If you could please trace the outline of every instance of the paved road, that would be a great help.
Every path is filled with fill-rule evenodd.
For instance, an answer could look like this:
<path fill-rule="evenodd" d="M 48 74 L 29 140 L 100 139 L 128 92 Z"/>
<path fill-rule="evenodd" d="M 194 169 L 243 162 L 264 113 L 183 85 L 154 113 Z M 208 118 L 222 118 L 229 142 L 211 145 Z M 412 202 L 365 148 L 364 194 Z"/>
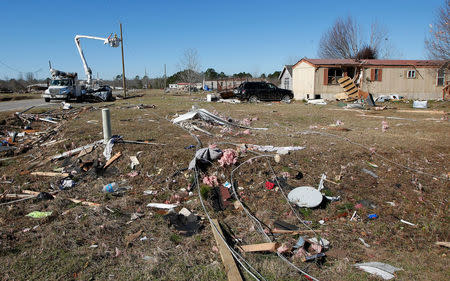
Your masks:
<path fill-rule="evenodd" d="M 47 103 L 42 99 L 28 99 L 26 100 L 8 101 L 4 102 L 0 102 L 0 112 L 5 111 L 17 111 L 26 109 L 32 106 L 38 107 L 41 106 L 47 106 L 60 105 L 60 102 L 51 103 Z"/>

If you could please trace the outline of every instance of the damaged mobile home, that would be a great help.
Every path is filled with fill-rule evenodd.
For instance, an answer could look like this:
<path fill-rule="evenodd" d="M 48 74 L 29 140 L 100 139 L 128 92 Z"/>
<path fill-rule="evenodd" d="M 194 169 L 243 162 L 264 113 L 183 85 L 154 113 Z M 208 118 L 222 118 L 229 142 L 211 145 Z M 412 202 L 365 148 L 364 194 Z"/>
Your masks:
<path fill-rule="evenodd" d="M 343 77 L 348 76 L 352 78 L 360 89 L 373 95 L 375 98 L 382 95 L 401 95 L 408 99 L 422 99 L 422 100 L 442 98 L 445 85 L 446 77 L 449 73 L 449 64 L 444 61 L 432 60 L 387 60 L 367 59 L 363 60 L 343 59 L 313 59 L 303 58 L 292 67 L 293 84 L 292 89 L 294 93 L 294 98 L 298 100 L 303 99 L 333 99 L 336 94 L 342 93 L 342 89 L 339 85 L 338 80 Z"/>

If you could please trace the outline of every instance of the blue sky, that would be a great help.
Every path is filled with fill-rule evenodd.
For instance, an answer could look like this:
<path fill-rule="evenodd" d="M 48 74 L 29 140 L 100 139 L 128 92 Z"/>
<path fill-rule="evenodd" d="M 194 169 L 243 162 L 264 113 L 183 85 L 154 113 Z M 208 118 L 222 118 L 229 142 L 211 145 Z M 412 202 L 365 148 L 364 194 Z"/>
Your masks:
<path fill-rule="evenodd" d="M 123 22 L 126 75 L 130 79 L 137 75 L 143 76 L 145 67 L 150 77 L 163 76 L 163 64 L 167 64 L 168 76 L 179 70 L 178 65 L 184 50 L 188 48 L 197 49 L 202 70 L 211 67 L 229 74 L 244 71 L 254 74 L 269 73 L 280 69 L 293 58 L 317 57 L 317 46 L 323 32 L 331 26 L 337 17 L 352 15 L 360 24 L 367 33 L 372 22 L 377 21 L 386 26 L 390 33 L 389 42 L 393 47 L 394 58 L 409 59 L 425 59 L 424 39 L 434 18 L 436 10 L 444 0 L 404 0 L 347 2 L 337 1 L 302 1 L 298 0 L 272 1 L 261 0 L 253 1 L 208 1 L 204 0 L 156 1 L 118 1 L 112 0 L 92 1 L 20 1 L 0 0 L 1 9 L 0 24 L 0 79 L 17 77 L 19 72 L 37 72 L 40 79 L 48 76 L 48 60 L 52 61 L 54 67 L 61 70 L 79 72 L 80 78 L 85 79 L 82 64 L 73 39 L 76 34 L 106 37 L 111 32 L 119 32 L 119 22 Z M 95 74 L 99 73 L 101 78 L 109 79 L 121 73 L 121 59 L 120 48 L 112 48 L 94 40 L 83 40 L 82 45 L 89 65 Z"/>

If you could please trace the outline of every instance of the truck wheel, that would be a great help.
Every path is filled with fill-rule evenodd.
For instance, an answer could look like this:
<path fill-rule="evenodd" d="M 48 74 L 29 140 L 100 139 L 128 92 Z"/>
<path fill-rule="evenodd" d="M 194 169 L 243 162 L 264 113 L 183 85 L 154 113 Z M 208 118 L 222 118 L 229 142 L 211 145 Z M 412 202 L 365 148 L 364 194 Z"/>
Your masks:
<path fill-rule="evenodd" d="M 45 103 L 46 102 L 50 102 L 50 98 L 44 98 Z"/>
<path fill-rule="evenodd" d="M 257 96 L 253 95 L 251 97 L 250 95 L 249 102 L 251 103 L 255 103 L 259 102 L 259 98 Z"/>
<path fill-rule="evenodd" d="M 285 103 L 290 103 L 291 101 L 291 99 L 289 95 L 285 95 L 285 97 L 284 95 L 281 101 Z"/>

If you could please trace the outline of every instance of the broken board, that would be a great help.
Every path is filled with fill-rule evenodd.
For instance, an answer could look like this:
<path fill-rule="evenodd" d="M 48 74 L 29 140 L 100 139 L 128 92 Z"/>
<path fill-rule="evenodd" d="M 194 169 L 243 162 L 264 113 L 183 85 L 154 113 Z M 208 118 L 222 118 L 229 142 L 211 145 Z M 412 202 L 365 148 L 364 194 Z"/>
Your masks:
<path fill-rule="evenodd" d="M 219 249 L 220 255 L 225 268 L 226 273 L 229 281 L 241 281 L 243 280 L 240 274 L 237 266 L 230 251 L 222 239 L 223 233 L 217 220 L 212 218 L 211 223 L 212 231 L 214 235 L 217 245 Z M 220 232 L 220 236 L 219 233 L 217 233 Z"/>

